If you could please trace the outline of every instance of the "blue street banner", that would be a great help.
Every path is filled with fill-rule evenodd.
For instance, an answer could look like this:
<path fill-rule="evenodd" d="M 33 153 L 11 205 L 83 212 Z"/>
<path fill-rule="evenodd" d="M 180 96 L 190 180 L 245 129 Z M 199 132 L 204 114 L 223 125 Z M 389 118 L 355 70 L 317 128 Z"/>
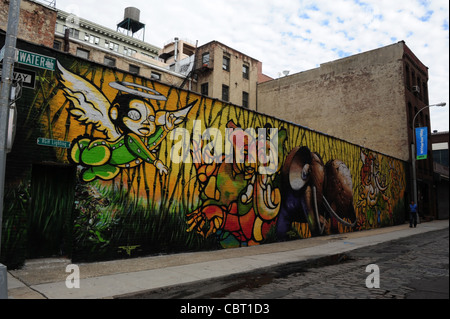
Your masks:
<path fill-rule="evenodd" d="M 416 145 L 417 149 L 416 152 L 417 160 L 420 160 L 427 159 L 427 152 L 428 144 L 427 146 L 428 136 L 428 128 L 426 127 L 418 127 L 420 128 L 416 128 Z"/>

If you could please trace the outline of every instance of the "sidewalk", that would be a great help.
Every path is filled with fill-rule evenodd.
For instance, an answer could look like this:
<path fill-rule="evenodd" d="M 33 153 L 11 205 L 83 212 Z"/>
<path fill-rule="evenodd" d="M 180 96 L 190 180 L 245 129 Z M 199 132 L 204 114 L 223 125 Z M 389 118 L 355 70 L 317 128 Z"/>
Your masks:
<path fill-rule="evenodd" d="M 22 269 L 8 271 L 8 298 L 13 299 L 90 299 L 109 298 L 164 287 L 229 276 L 262 268 L 275 266 L 293 262 L 304 261 L 347 252 L 356 249 L 426 232 L 444 229 L 449 227 L 449 220 L 441 220 L 421 223 L 415 228 L 409 228 L 408 224 L 358 232 L 311 238 L 307 239 L 242 248 L 229 249 L 216 251 L 187 253 L 139 258 L 104 262 L 77 264 L 80 271 L 80 288 L 67 288 L 66 279 L 72 272 L 66 272 L 66 266 L 72 262 L 66 259 L 45 259 L 29 260 Z"/>

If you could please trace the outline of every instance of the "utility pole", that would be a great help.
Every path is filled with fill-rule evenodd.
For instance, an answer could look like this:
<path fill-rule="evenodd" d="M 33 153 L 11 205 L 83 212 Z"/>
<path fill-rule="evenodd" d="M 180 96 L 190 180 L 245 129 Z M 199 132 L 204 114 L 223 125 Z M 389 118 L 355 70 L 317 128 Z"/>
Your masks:
<path fill-rule="evenodd" d="M 6 165 L 7 143 L 8 127 L 10 106 L 11 88 L 13 77 L 18 26 L 20 14 L 20 0 L 10 0 L 9 9 L 7 31 L 5 41 L 1 84 L 0 91 L 0 255 L 1 253 L 1 244 L 3 219 L 5 172 Z M 6 299 L 8 296 L 6 267 L 0 264 L 0 299 Z"/>

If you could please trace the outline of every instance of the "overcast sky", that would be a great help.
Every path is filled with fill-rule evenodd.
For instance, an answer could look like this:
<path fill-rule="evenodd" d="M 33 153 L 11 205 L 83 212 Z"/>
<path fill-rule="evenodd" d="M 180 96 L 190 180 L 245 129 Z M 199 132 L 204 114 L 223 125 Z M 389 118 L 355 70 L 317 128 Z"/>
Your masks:
<path fill-rule="evenodd" d="M 217 40 L 262 62 L 264 73 L 274 78 L 280 77 L 285 69 L 292 74 L 318 67 L 323 63 L 392 44 L 402 40 L 429 69 L 429 96 L 430 104 L 446 102 L 446 108 L 431 108 L 432 130 L 449 131 L 449 0 L 185 0 L 144 1 L 130 0 L 56 0 L 56 7 L 115 30 L 117 24 L 123 19 L 124 9 L 131 6 L 140 9 L 140 21 L 146 24 L 145 33 L 145 41 L 159 47 L 177 37 L 202 45 L 213 40 Z"/>

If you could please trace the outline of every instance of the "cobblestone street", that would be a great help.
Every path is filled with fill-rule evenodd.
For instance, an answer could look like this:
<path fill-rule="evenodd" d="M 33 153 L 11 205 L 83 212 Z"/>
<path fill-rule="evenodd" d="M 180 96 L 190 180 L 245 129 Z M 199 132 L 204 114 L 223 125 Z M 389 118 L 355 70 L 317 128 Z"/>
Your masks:
<path fill-rule="evenodd" d="M 389 299 L 422 298 L 448 298 L 449 262 L 449 229 L 427 233 L 406 238 L 353 251 L 339 258 L 343 259 L 331 265 L 314 267 L 274 279 L 261 285 L 255 284 L 250 287 L 246 287 L 224 294 L 208 296 L 214 298 L 239 299 L 254 299 L 301 298 L 324 299 L 328 298 L 339 299 Z M 372 272 L 366 272 L 366 267 L 372 263 L 379 267 L 380 288 L 366 288 L 366 279 Z M 444 293 L 433 291 L 436 285 L 444 286 Z M 422 290 L 422 295 L 417 295 L 417 289 Z M 264 274 L 258 279 L 263 282 Z"/>

